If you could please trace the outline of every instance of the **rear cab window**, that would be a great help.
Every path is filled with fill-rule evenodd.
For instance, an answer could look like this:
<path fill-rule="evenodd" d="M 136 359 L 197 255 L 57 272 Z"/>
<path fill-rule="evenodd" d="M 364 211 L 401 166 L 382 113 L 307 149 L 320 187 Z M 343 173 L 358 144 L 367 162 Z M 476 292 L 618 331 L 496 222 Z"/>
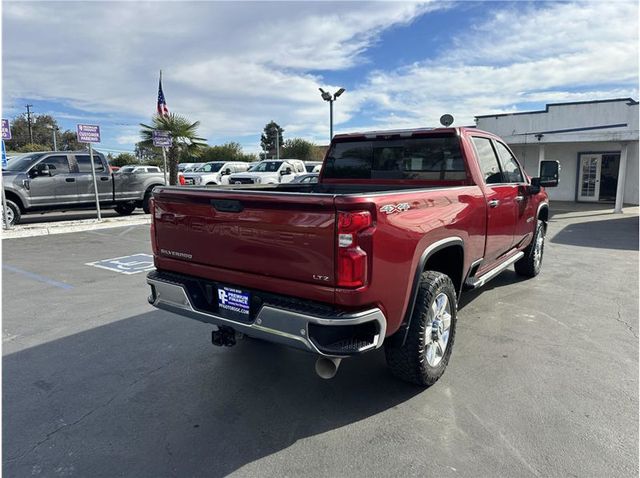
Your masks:
<path fill-rule="evenodd" d="M 453 181 L 464 182 L 468 177 L 460 145 L 460 140 L 456 135 L 433 136 L 424 137 L 367 139 L 349 140 L 334 143 L 327 155 L 323 173 L 323 179 L 361 179 L 384 180 L 419 180 L 432 182 L 445 181 Z"/>
<path fill-rule="evenodd" d="M 75 159 L 77 163 L 78 171 L 80 173 L 90 173 L 92 172 L 90 159 L 90 155 L 76 155 Z M 105 168 L 100 156 L 95 154 L 93 157 L 95 169 L 96 173 L 105 171 Z"/>

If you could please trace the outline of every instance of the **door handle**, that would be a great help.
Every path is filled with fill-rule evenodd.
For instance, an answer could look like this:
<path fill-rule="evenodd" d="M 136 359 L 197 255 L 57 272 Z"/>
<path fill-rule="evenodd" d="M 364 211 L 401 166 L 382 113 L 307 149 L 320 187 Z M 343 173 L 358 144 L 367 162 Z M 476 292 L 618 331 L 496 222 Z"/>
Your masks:
<path fill-rule="evenodd" d="M 500 203 L 500 201 L 495 199 L 494 200 L 490 200 L 488 203 L 489 207 L 493 208 L 497 207 Z"/>
<path fill-rule="evenodd" d="M 103 181 L 107 181 L 111 178 L 107 177 L 100 177 L 100 180 Z"/>
<path fill-rule="evenodd" d="M 522 202 L 524 200 L 524 196 L 518 195 L 520 196 L 516 196 L 515 199 L 516 202 Z"/>
<path fill-rule="evenodd" d="M 71 183 L 71 182 L 75 182 L 76 181 L 75 178 L 65 178 L 65 181 Z"/>

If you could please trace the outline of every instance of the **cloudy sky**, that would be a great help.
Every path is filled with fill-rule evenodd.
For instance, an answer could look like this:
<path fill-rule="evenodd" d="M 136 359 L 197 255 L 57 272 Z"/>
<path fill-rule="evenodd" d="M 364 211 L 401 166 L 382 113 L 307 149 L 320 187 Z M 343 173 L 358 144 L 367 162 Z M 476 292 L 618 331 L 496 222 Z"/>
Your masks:
<path fill-rule="evenodd" d="M 250 152 L 258 151 L 259 136 L 264 124 L 273 119 L 285 128 L 285 138 L 296 136 L 326 144 L 328 136 L 328 104 L 321 100 L 317 87 L 348 90 L 335 104 L 335 132 L 436 125 L 442 113 L 453 113 L 457 125 L 473 124 L 473 115 L 539 109 L 546 103 L 624 97 L 638 98 L 638 7 L 636 1 L 546 2 L 233 2 L 3 2 L 3 117 L 14 118 L 29 102 L 36 113 L 54 114 L 63 127 L 73 129 L 78 121 L 102 125 L 104 150 L 128 151 L 138 139 L 138 122 L 147 121 L 155 110 L 159 68 L 163 70 L 163 84 L 169 110 L 202 121 L 201 133 L 212 144 L 238 140 Z"/>

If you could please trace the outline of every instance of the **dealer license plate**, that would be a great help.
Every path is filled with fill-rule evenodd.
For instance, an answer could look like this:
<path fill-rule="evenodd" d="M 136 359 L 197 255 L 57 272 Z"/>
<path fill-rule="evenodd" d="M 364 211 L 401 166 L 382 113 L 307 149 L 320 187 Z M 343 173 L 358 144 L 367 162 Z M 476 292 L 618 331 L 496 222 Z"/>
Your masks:
<path fill-rule="evenodd" d="M 228 287 L 220 287 L 218 290 L 218 307 L 220 313 L 230 318 L 246 321 L 249 320 L 250 312 L 250 293 L 242 290 Z"/>

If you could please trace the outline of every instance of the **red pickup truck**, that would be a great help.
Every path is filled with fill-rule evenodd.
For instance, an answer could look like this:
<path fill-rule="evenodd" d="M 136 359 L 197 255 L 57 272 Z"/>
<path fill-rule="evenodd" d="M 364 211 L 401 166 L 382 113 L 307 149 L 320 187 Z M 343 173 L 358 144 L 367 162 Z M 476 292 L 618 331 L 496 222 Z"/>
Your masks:
<path fill-rule="evenodd" d="M 159 187 L 153 193 L 151 237 L 156 269 L 147 276 L 151 291 L 148 301 L 156 307 L 217 326 L 211 337 L 215 345 L 234 345 L 237 337 L 250 336 L 302 349 L 317 355 L 316 372 L 325 379 L 334 376 L 342 358 L 384 347 L 388 364 L 396 377 L 424 386 L 432 385 L 445 371 L 454 344 L 458 298 L 464 289 L 479 287 L 513 264 L 517 273 L 533 278 L 540 270 L 549 208 L 544 186 L 557 186 L 559 166 L 555 161 L 542 161 L 538 178 L 528 177 L 507 145 L 497 136 L 474 128 L 439 128 L 336 135 L 328 149 L 318 184 L 236 185 L 197 188 Z"/>

